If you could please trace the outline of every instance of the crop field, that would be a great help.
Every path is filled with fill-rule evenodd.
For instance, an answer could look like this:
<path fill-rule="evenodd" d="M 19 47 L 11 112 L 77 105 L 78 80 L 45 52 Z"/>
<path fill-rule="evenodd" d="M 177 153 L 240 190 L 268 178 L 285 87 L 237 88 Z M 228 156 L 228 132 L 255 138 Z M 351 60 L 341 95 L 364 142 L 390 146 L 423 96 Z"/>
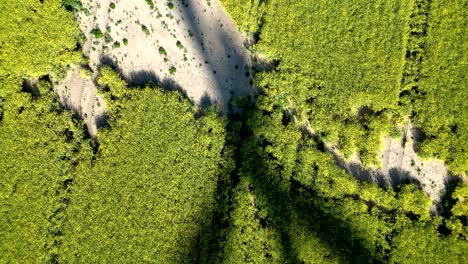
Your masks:
<path fill-rule="evenodd" d="M 376 263 L 468 263 L 468 206 L 467 163 L 468 130 L 467 0 L 378 0 L 374 1 L 276 0 L 137 0 L 72 0 L 26 1 L 0 0 L 0 263 Z"/>

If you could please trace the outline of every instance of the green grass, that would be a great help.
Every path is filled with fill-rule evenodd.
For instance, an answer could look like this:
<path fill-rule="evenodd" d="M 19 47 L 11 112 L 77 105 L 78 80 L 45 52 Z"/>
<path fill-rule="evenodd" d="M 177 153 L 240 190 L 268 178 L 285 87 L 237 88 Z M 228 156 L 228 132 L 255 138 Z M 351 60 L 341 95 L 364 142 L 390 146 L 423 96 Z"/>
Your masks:
<path fill-rule="evenodd" d="M 61 246 L 61 262 L 82 261 L 93 263 L 104 261 L 117 262 L 134 262 L 156 261 L 160 263 L 178 263 L 194 261 L 199 253 L 194 246 L 203 234 L 203 228 L 211 226 L 211 215 L 214 204 L 217 179 L 221 171 L 218 165 L 222 163 L 221 153 L 224 143 L 224 131 L 223 124 L 214 112 L 196 120 L 194 116 L 195 111 L 190 102 L 177 93 L 164 92 L 158 88 L 131 89 L 110 69 L 104 68 L 99 83 L 110 89 L 104 94 L 111 116 L 109 128 L 99 132 L 98 138 L 100 145 L 95 161 L 91 164 L 86 165 L 74 181 L 71 197 L 72 202 L 68 210 L 66 227 L 63 232 L 69 237 Z"/>
<path fill-rule="evenodd" d="M 398 2 L 387 0 L 380 0 L 372 2 L 360 2 L 344 1 L 333 4 L 323 1 L 297 1 L 293 3 L 282 1 L 272 1 L 267 7 L 259 42 L 254 49 L 272 59 L 276 59 L 280 61 L 277 71 L 259 75 L 260 83 L 267 87 L 267 92 L 276 95 L 274 103 L 294 108 L 299 120 L 309 120 L 313 127 L 326 141 L 337 143 L 346 155 L 359 152 L 365 164 L 377 164 L 380 135 L 389 132 L 391 125 L 389 113 L 398 107 L 402 64 L 402 58 L 404 53 L 405 31 L 408 14 L 406 1 Z"/>
<path fill-rule="evenodd" d="M 423 142 L 420 153 L 425 156 L 438 158 L 446 161 L 454 173 L 462 173 L 468 171 L 468 153 L 465 149 L 468 145 L 468 89 L 468 79 L 466 74 L 468 70 L 466 51 L 468 36 L 463 32 L 468 26 L 466 18 L 466 2 L 458 0 L 452 0 L 447 3 L 439 0 L 434 0 L 431 5 L 431 11 L 426 40 L 424 58 L 421 66 L 420 81 L 416 89 L 412 91 L 411 97 L 414 101 L 415 121 L 422 128 L 426 138 Z"/>

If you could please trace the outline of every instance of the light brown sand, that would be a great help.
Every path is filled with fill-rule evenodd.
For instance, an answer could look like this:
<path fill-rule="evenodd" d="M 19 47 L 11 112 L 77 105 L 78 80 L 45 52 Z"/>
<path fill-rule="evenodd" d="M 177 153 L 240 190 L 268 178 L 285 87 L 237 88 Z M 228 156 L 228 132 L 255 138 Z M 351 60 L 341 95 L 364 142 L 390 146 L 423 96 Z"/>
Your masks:
<path fill-rule="evenodd" d="M 248 41 L 237 29 L 235 24 L 217 0 L 205 1 L 173 1 L 174 7 L 170 9 L 167 1 L 154 1 L 156 7 L 152 10 L 145 0 L 82 0 L 83 5 L 89 12 L 80 12 L 76 16 L 82 31 L 86 36 L 87 40 L 83 47 L 83 52 L 89 59 L 89 65 L 92 71 L 91 79 L 82 78 L 79 68 L 73 69 L 64 81 L 57 85 L 56 90 L 64 104 L 78 113 L 83 117 L 92 137 L 96 137 L 97 129 L 96 122 L 105 112 L 103 100 L 96 95 L 96 88 L 91 80 L 96 81 L 100 66 L 110 65 L 116 68 L 131 85 L 144 85 L 150 81 L 164 89 L 179 90 L 198 106 L 203 107 L 210 104 L 217 105 L 222 112 L 227 113 L 229 101 L 232 96 L 243 95 L 254 96 L 256 92 L 253 85 L 250 54 L 244 44 Z M 90 33 L 96 27 L 111 37 L 108 42 L 104 37 L 97 39 Z M 168 55 L 159 54 L 161 46 Z M 175 67 L 175 73 L 170 73 L 170 67 Z M 115 4 L 115 9 L 110 7 L 111 2 Z M 124 45 L 124 39 L 128 40 L 128 45 Z M 120 48 L 113 44 L 119 42 Z M 143 26 L 149 31 L 144 33 Z M 175 45 L 179 41 L 182 46 Z"/>
<path fill-rule="evenodd" d="M 95 17 L 80 16 L 83 31 L 88 32 L 97 25 L 103 33 L 108 29 L 112 42 L 106 43 L 102 38 L 99 44 L 91 44 L 84 50 L 89 54 L 92 66 L 95 72 L 100 63 L 111 64 L 116 67 L 130 84 L 142 85 L 150 80 L 166 89 L 179 89 L 197 104 L 201 104 L 210 102 L 219 106 L 222 111 L 226 112 L 228 103 L 232 95 L 254 95 L 255 91 L 250 84 L 252 80 L 250 54 L 244 46 L 245 37 L 237 29 L 234 23 L 217 1 L 189 1 L 185 1 L 186 5 L 181 1 L 173 1 L 174 5 L 173 9 L 168 8 L 168 1 L 156 1 L 154 10 L 143 0 L 134 1 L 126 0 L 88 1 L 85 5 L 94 12 Z M 172 66 L 177 71 L 172 74 L 168 71 Z M 120 47 L 113 47 L 113 42 L 120 42 Z M 108 8 L 111 2 L 115 3 L 115 9 Z M 160 54 L 161 47 L 166 51 L 167 55 Z M 150 33 L 144 33 L 143 26 L 147 28 Z M 124 38 L 128 40 L 127 47 L 123 42 Z M 176 46 L 178 40 L 182 46 Z M 95 3 L 99 2 L 100 7 Z"/>

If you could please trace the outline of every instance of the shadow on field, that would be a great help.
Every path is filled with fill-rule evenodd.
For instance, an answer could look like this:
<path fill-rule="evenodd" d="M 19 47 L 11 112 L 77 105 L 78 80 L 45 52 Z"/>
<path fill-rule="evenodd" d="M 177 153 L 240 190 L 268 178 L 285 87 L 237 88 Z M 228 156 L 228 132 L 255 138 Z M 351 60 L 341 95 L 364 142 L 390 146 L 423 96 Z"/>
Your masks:
<path fill-rule="evenodd" d="M 300 226 L 299 230 L 308 230 L 316 238 L 329 247 L 331 252 L 346 263 L 375 263 L 373 249 L 365 247 L 368 245 L 351 226 L 340 217 L 340 209 L 331 208 L 328 200 L 317 195 L 314 190 L 292 179 L 288 180 L 281 177 L 281 166 L 272 168 L 271 163 L 265 162 L 271 159 L 265 147 L 257 144 L 253 138 L 246 143 L 244 157 L 249 157 L 243 166 L 249 170 L 253 189 L 259 200 L 263 201 L 269 216 L 267 222 L 269 227 L 273 228 L 280 235 L 285 259 L 292 263 L 302 263 L 298 256 L 295 247 L 299 244 L 294 242 L 291 236 L 294 232 L 293 228 Z"/>
<path fill-rule="evenodd" d="M 113 61 L 110 57 L 105 55 L 101 57 L 100 68 L 104 66 L 108 66 L 110 67 L 120 74 L 121 78 L 124 79 L 130 88 L 145 88 L 148 84 L 150 88 L 155 86 L 167 91 L 177 91 L 183 95 L 184 97 L 188 98 L 186 92 L 172 79 L 167 78 L 161 79 L 151 71 L 142 71 L 132 72 L 130 76 L 124 76 L 121 68 L 116 64 Z"/>

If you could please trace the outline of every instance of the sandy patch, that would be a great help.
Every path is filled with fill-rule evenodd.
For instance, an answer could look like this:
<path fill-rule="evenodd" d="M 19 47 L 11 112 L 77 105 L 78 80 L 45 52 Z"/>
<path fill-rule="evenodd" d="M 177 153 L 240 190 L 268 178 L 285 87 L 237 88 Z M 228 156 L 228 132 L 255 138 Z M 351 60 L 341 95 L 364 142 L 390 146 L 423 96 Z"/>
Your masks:
<path fill-rule="evenodd" d="M 96 137 L 98 127 L 104 125 L 106 121 L 106 108 L 105 103 L 102 97 L 96 95 L 97 89 L 92 80 L 92 75 L 87 76 L 85 71 L 78 67 L 75 68 L 71 69 L 65 79 L 55 86 L 55 90 L 60 99 L 62 105 L 80 115 L 84 121 L 92 138 Z"/>
<path fill-rule="evenodd" d="M 128 0 L 83 1 L 85 7 L 90 10 L 91 16 L 81 12 L 78 17 L 82 31 L 87 33 L 88 40 L 83 51 L 89 56 L 91 67 L 96 74 L 100 64 L 110 64 L 117 68 L 129 83 L 135 85 L 142 85 L 149 81 L 169 89 L 181 90 L 185 95 L 198 105 L 210 103 L 218 105 L 221 110 L 226 113 L 229 100 L 234 95 L 254 95 L 250 54 L 244 45 L 246 38 L 237 29 L 235 24 L 217 1 L 154 1 L 154 9 L 144 0 L 132 1 Z M 89 32 L 97 26 L 105 36 L 97 39 Z"/>
<path fill-rule="evenodd" d="M 110 65 L 117 69 L 131 85 L 142 85 L 151 82 L 165 89 L 179 90 L 198 106 L 216 104 L 222 112 L 227 113 L 230 97 L 240 95 L 256 95 L 256 90 L 253 86 L 250 54 L 246 47 L 247 38 L 238 31 L 236 26 L 217 0 L 205 1 L 153 1 L 154 7 L 150 6 L 146 0 L 82 0 L 85 10 L 75 14 L 81 30 L 87 38 L 82 50 L 89 59 L 89 65 L 92 72 L 89 79 L 82 76 L 80 68 L 72 69 L 65 79 L 55 87 L 63 105 L 73 110 L 83 118 L 89 130 L 90 135 L 95 138 L 99 124 L 105 115 L 104 101 L 96 93 L 95 82 L 101 66 Z M 102 34 L 95 34 L 97 28 Z"/>

